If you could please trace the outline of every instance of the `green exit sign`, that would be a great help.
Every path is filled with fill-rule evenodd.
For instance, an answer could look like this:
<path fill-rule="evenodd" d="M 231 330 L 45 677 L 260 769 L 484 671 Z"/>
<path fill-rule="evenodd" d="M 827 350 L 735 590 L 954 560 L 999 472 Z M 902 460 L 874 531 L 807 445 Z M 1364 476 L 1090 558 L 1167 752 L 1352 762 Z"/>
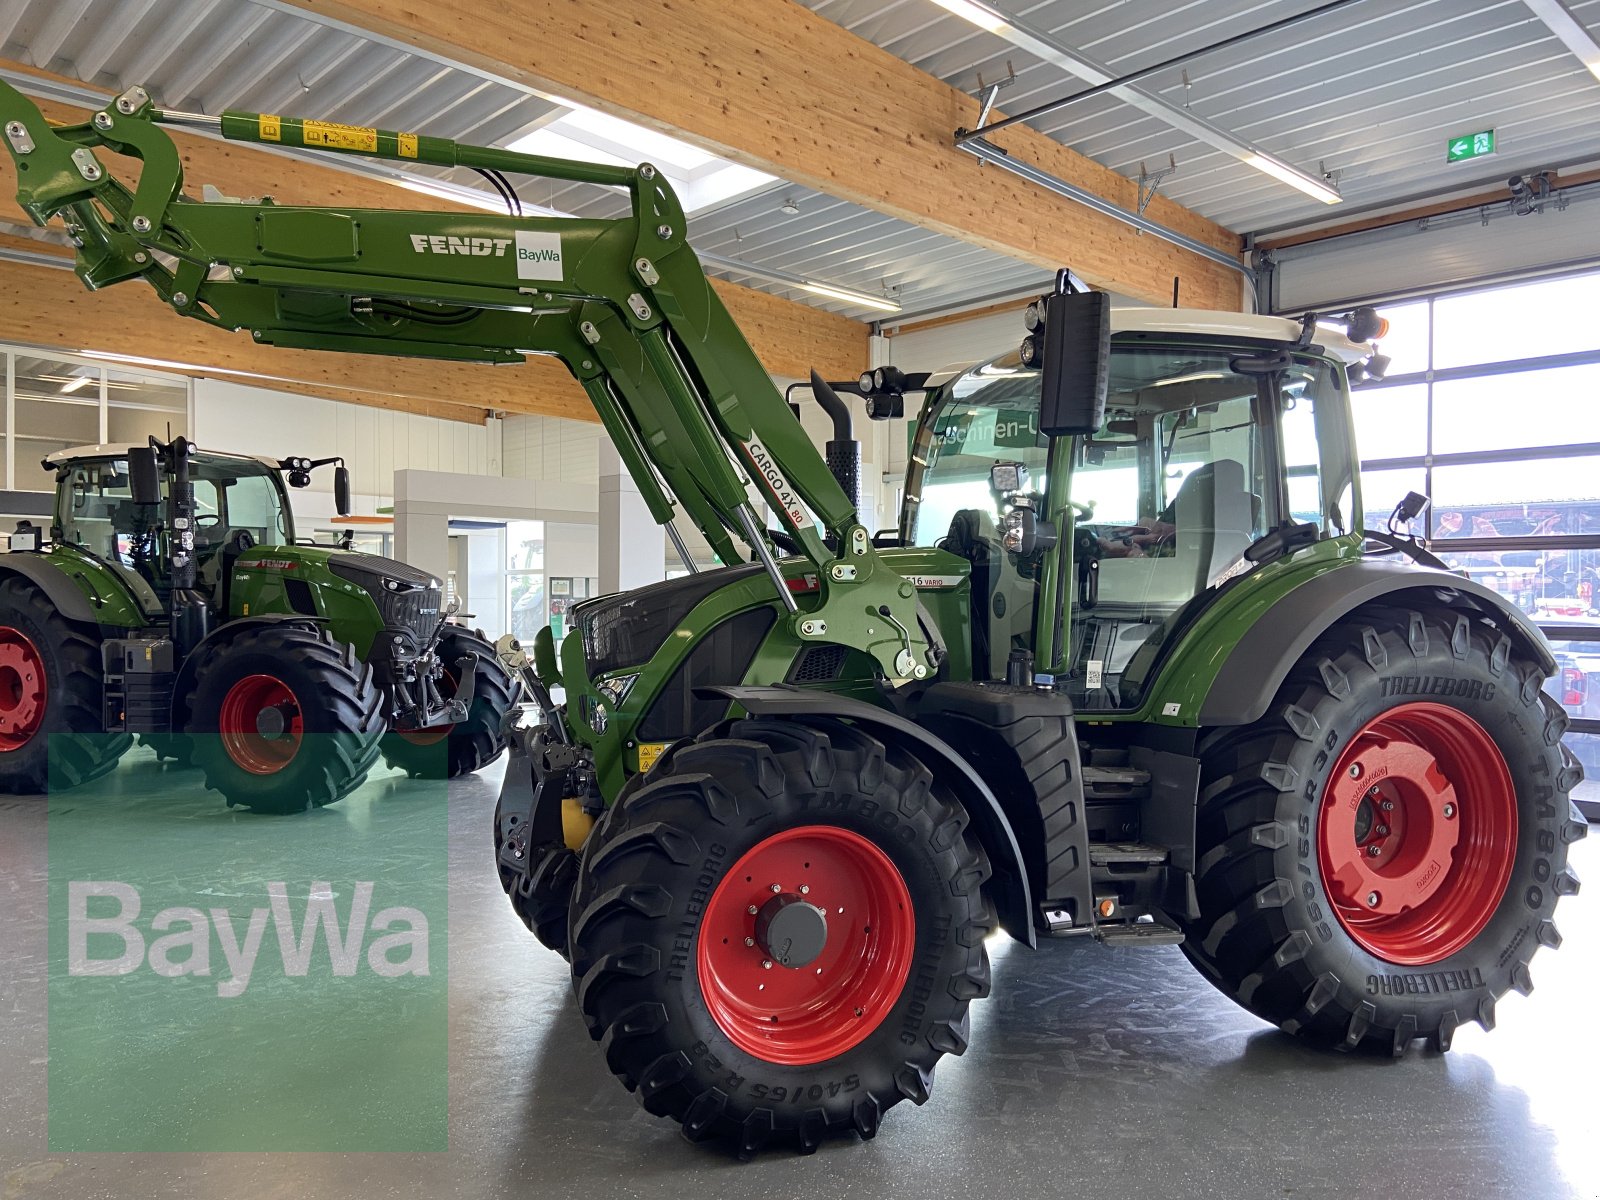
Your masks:
<path fill-rule="evenodd" d="M 1447 163 L 1464 161 L 1492 155 L 1496 152 L 1495 132 L 1490 130 L 1454 137 L 1447 141 Z"/>

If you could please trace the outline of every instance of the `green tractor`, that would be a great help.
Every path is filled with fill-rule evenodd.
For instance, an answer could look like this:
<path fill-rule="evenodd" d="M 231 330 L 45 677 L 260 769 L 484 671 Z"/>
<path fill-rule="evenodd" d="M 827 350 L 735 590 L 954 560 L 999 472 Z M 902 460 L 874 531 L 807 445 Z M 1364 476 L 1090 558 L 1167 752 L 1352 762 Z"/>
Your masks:
<path fill-rule="evenodd" d="M 1582 773 L 1562 744 L 1565 716 L 1542 689 L 1555 661 L 1536 628 L 1491 590 L 1445 569 L 1405 533 L 1423 498 L 1403 499 L 1389 531 L 1365 531 L 1348 392 L 1377 328 L 1367 310 L 1328 323 L 1173 310 L 1118 313 L 1067 275 L 1032 308 L 1021 352 L 954 373 L 908 378 L 888 369 L 853 383 L 873 416 L 891 416 L 922 395 L 899 531 L 872 536 L 857 516 L 857 463 L 840 388 L 812 379 L 837 428 L 824 462 L 743 339 L 685 241 L 685 214 L 657 170 L 568 162 L 403 133 L 264 115 L 163 113 L 135 88 L 83 125 L 51 129 L 25 99 L 0 85 L 0 118 L 34 219 L 64 219 L 90 287 L 140 277 L 181 314 L 287 346 L 496 363 L 553 354 L 579 379 L 658 522 L 690 518 L 726 565 L 641 590 L 579 604 L 568 636 L 501 648 L 545 713 L 544 725 L 518 732 L 494 823 L 493 858 L 517 914 L 570 961 L 576 1002 L 611 1071 L 653 1112 L 746 1155 L 771 1144 L 811 1151 L 830 1134 L 874 1135 L 889 1107 L 928 1100 L 937 1061 L 968 1048 L 969 1005 L 991 989 L 985 942 L 996 926 L 1026 946 L 1069 937 L 1128 947 L 1178 946 L 1209 981 L 1252 1013 L 1315 1046 L 1401 1055 L 1417 1040 L 1444 1051 L 1463 1022 L 1490 1026 L 1503 993 L 1531 990 L 1530 957 L 1559 942 L 1552 911 L 1578 884 L 1565 862 L 1586 827 L 1567 798 Z M 212 126 L 224 138 L 599 184 L 625 191 L 632 215 L 616 220 L 194 202 L 160 123 Z M 144 159 L 136 192 L 106 173 L 96 149 Z"/>
<path fill-rule="evenodd" d="M 360 785 L 379 756 L 412 774 L 453 775 L 477 770 L 501 754 L 515 687 L 486 641 L 447 620 L 438 580 L 399 561 L 296 540 L 286 484 L 307 486 L 314 468 L 334 464 L 338 512 L 350 510 L 348 472 L 339 460 L 273 459 L 198 451 L 182 437 L 168 444 L 90 446 L 59 452 L 44 461 L 57 477 L 55 513 L 48 534 L 24 521 L 0 561 L 0 789 L 29 793 L 81 785 L 109 772 L 139 734 L 162 756 L 198 766 L 229 804 L 267 812 L 294 812 L 335 802 Z"/>

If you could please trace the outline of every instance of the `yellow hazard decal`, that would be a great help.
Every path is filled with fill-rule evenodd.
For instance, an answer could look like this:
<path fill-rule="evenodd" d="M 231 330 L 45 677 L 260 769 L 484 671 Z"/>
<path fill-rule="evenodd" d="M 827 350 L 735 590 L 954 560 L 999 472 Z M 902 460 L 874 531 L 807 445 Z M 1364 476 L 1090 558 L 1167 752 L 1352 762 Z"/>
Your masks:
<path fill-rule="evenodd" d="M 281 142 L 281 117 L 274 115 L 267 115 L 263 114 L 258 117 L 259 137 L 264 141 Z"/>
<path fill-rule="evenodd" d="M 671 743 L 641 743 L 638 749 L 639 769 L 640 773 L 647 772 L 655 764 Z"/>
<path fill-rule="evenodd" d="M 376 129 L 306 119 L 303 123 L 303 144 L 307 146 L 320 146 L 347 151 L 376 152 L 378 141 Z"/>
<path fill-rule="evenodd" d="M 411 133 L 397 133 L 398 151 L 401 157 L 414 159 L 418 158 L 418 135 Z"/>

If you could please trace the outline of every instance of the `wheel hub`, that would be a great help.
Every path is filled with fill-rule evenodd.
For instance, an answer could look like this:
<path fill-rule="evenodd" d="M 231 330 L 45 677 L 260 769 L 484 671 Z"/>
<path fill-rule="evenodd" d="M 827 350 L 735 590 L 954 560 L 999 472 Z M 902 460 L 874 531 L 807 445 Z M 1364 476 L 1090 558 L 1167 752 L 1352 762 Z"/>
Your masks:
<path fill-rule="evenodd" d="M 223 698 L 218 716 L 218 730 L 223 748 L 235 764 L 251 774 L 270 775 L 285 769 L 297 755 L 304 732 L 304 720 L 298 699 L 286 683 L 274 676 L 257 673 L 237 680 Z"/>
<path fill-rule="evenodd" d="M 768 1062 L 792 1065 L 816 1064 L 846 1052 L 876 1030 L 901 998 L 910 970 L 917 931 L 909 891 L 896 865 L 869 837 L 836 826 L 812 825 L 789 829 L 762 840 L 735 862 L 712 892 L 698 936 L 696 967 L 708 1012 L 724 1034 L 740 1048 Z"/>
<path fill-rule="evenodd" d="M 754 936 L 757 943 L 773 962 L 786 968 L 797 969 L 813 962 L 824 950 L 827 940 L 827 918 L 824 910 L 808 902 L 798 893 L 786 892 L 774 896 L 761 907 L 756 915 Z"/>
<path fill-rule="evenodd" d="M 37 733 L 43 721 L 47 690 L 43 662 L 31 640 L 14 628 L 0 626 L 0 752 L 7 752 L 21 748 Z"/>
<path fill-rule="evenodd" d="M 1421 702 L 1397 706 L 1370 721 L 1346 745 L 1331 776 L 1319 815 L 1318 859 L 1324 885 L 1339 923 L 1362 948 L 1389 963 L 1420 965 L 1447 959 L 1475 938 L 1491 918 L 1506 890 L 1517 843 L 1516 795 L 1505 759 L 1489 733 L 1464 713 L 1448 705 Z"/>
<path fill-rule="evenodd" d="M 256 731 L 263 739 L 274 740 L 284 737 L 289 731 L 293 710 L 291 705 L 280 703 L 263 708 L 256 717 Z"/>

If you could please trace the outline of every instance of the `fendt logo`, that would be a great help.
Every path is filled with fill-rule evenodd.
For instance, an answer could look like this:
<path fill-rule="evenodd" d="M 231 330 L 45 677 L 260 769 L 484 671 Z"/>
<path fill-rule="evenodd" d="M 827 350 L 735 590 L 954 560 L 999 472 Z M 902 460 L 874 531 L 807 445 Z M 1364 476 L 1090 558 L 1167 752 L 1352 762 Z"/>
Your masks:
<path fill-rule="evenodd" d="M 159 977 L 174 978 L 185 976 L 213 977 L 213 943 L 225 965 L 228 977 L 215 984 L 218 997 L 232 1000 L 245 994 L 254 975 L 269 921 L 273 926 L 284 976 L 304 979 L 310 973 L 319 933 L 325 940 L 327 968 L 334 977 L 355 977 L 364 954 L 369 971 L 381 979 L 429 975 L 429 927 L 425 914 L 413 907 L 388 907 L 372 914 L 374 883 L 354 883 L 346 920 L 341 924 L 331 883 L 311 883 L 297 937 L 286 883 L 267 883 L 268 908 L 255 908 L 245 915 L 242 930 L 226 908 L 169 907 L 160 911 L 138 928 L 142 902 L 137 889 L 122 881 L 73 881 L 68 884 L 68 976 L 124 976 L 146 966 Z M 116 902 L 115 913 L 90 916 L 90 899 Z M 90 938 L 96 938 L 94 949 L 113 953 L 91 955 Z"/>
<path fill-rule="evenodd" d="M 427 254 L 458 255 L 481 257 L 504 257 L 513 239 L 477 237 L 461 237 L 441 235 L 410 234 L 410 239 L 415 252 Z"/>

